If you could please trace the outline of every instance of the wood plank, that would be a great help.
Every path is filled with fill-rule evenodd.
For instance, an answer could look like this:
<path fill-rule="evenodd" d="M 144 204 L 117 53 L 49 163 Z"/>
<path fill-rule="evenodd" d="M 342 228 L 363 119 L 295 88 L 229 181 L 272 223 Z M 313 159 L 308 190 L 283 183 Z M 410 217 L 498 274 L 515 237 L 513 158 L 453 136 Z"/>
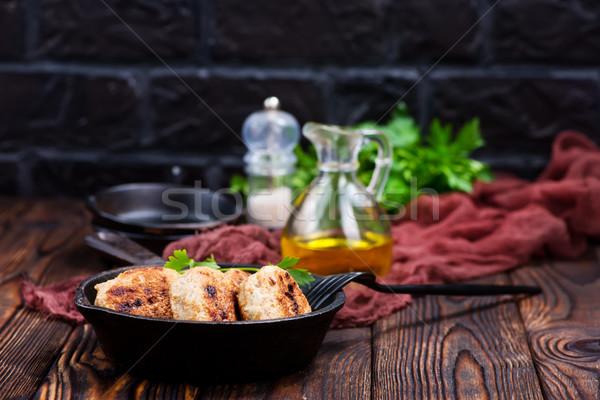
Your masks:
<path fill-rule="evenodd" d="M 18 267 L 25 262 L 22 258 L 26 256 L 28 247 L 21 242 L 15 234 L 14 225 L 19 226 L 18 220 L 32 207 L 30 202 L 19 200 L 15 198 L 0 197 L 0 254 L 3 254 L 0 258 L 0 328 L 14 313 L 21 302 L 20 295 L 20 282 L 22 269 Z"/>
<path fill-rule="evenodd" d="M 371 385 L 371 328 L 356 328 L 354 329 L 330 330 L 327 334 L 319 352 L 313 362 L 306 370 L 269 382 L 259 382 L 243 384 L 219 385 L 207 388 L 202 394 L 203 399 L 267 398 L 276 399 L 365 399 L 370 397 Z"/>
<path fill-rule="evenodd" d="M 13 315 L 20 304 L 21 300 L 20 293 L 20 287 L 21 275 L 13 275 L 10 279 L 6 279 L 4 282 L 0 283 L 0 328 L 9 320 L 9 318 Z"/>
<path fill-rule="evenodd" d="M 57 199 L 53 200 L 17 202 L 15 206 L 18 210 L 18 215 L 11 219 L 4 214 L 13 214 L 9 212 L 3 211 L 4 219 L 3 231 L 0 237 L 0 253 L 2 257 L 0 261 L 0 281 L 3 281 L 23 272 L 27 272 L 33 279 L 37 281 L 46 267 L 49 260 L 55 255 L 71 246 L 81 238 L 83 234 L 89 231 L 89 215 L 81 202 Z M 60 280 L 62 276 L 55 276 L 54 280 Z"/>
<path fill-rule="evenodd" d="M 18 275 L 25 272 L 35 281 L 46 284 L 58 281 L 75 275 L 85 275 L 102 268 L 96 263 L 89 264 L 74 261 L 71 257 L 80 257 L 84 234 L 89 230 L 89 217 L 82 204 L 71 200 L 59 200 L 15 201 L 17 213 L 9 212 L 11 202 L 3 198 L 2 203 L 6 207 L 0 213 L 3 220 L 3 233 L 0 239 L 0 253 L 4 255 L 0 261 L 0 275 L 3 279 L 0 289 L 0 360 L 2 360 L 2 371 L 0 375 L 0 398 L 7 396 L 15 398 L 32 396 L 52 365 L 73 328 L 70 324 L 59 321 L 49 320 L 39 313 L 24 309 L 22 305 Z"/>
<path fill-rule="evenodd" d="M 99 346 L 91 325 L 83 324 L 74 330 L 59 358 L 35 395 L 36 399 L 120 399 L 134 398 L 139 399 L 194 399 L 201 389 L 193 385 L 157 383 L 133 377 L 124 373 L 108 360 Z"/>
<path fill-rule="evenodd" d="M 16 199 L 11 202 L 4 198 L 1 202 L 0 221 L 2 221 L 2 235 L 0 235 L 0 291 L 0 329 L 22 304 L 20 293 L 20 275 L 26 273 L 32 280 L 45 284 L 55 282 L 72 276 L 85 275 L 91 273 L 77 270 L 81 262 L 72 264 L 63 262 L 65 254 L 70 254 L 70 250 L 78 245 L 82 246 L 84 234 L 89 230 L 89 218 L 82 204 L 64 200 L 40 201 L 20 201 Z M 50 264 L 54 268 L 47 268 Z"/>
<path fill-rule="evenodd" d="M 68 323 L 54 320 L 46 320 L 37 312 L 21 309 L 8 322 L 0 334 L 0 398 L 4 399 L 29 398 L 33 395 L 47 373 L 50 367 L 55 360 L 72 328 Z"/>
<path fill-rule="evenodd" d="M 517 393 L 519 398 L 541 399 L 541 392 L 518 311 L 512 297 L 505 296 L 472 297 L 426 296 L 415 299 L 412 305 L 375 324 L 373 334 L 374 354 L 373 398 L 465 398 L 480 399 L 513 398 Z M 507 283 L 507 276 L 500 275 L 478 280 L 477 283 Z"/>
<path fill-rule="evenodd" d="M 544 294 L 521 301 L 519 306 L 544 395 L 548 398 L 579 399 L 600 399 L 600 318 L 598 312 L 600 308 L 600 248 L 597 248 L 578 261 L 552 261 L 516 270 L 510 277 L 514 282 L 541 285 Z"/>
<path fill-rule="evenodd" d="M 20 288 L 20 275 L 25 273 L 37 283 L 48 284 L 76 276 L 84 276 L 106 269 L 109 264 L 101 260 L 100 256 L 86 248 L 83 241 L 85 235 L 90 231 L 89 216 L 82 203 L 71 200 L 47 200 L 25 201 L 13 200 L 13 207 L 4 197 L 0 203 L 0 222 L 3 230 L 0 236 L 0 309 L 0 328 L 21 305 Z"/>
<path fill-rule="evenodd" d="M 2 256 L 0 259 L 0 282 L 10 279 L 22 272 L 25 261 L 31 257 L 36 241 L 39 240 L 39 232 L 32 232 L 28 235 L 21 222 L 25 215 L 32 213 L 33 206 L 31 202 L 13 200 L 12 202 L 2 199 L 2 207 L 0 207 L 0 222 L 2 229 L 0 237 L 0 253 Z"/>
<path fill-rule="evenodd" d="M 2 237 L 9 231 L 13 224 L 21 215 L 28 207 L 29 202 L 24 201 L 13 198 L 0 197 L 0 237 Z"/>

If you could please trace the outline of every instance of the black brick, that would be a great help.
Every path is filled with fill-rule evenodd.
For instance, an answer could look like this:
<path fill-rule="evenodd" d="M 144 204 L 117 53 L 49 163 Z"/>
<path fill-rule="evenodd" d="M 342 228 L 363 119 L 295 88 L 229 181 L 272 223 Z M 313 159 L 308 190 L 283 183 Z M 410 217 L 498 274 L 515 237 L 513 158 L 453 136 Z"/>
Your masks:
<path fill-rule="evenodd" d="M 599 108 L 598 97 L 599 89 L 597 80 L 505 79 L 498 78 L 466 79 L 451 78 L 438 80 L 433 96 L 434 100 L 433 114 L 448 122 L 461 123 L 474 117 L 479 117 L 487 146 L 477 154 L 482 157 L 505 155 L 506 157 L 516 154 L 547 157 L 549 155 L 553 138 L 563 130 L 572 129 L 581 131 L 600 142 L 600 133 L 598 127 Z"/>
<path fill-rule="evenodd" d="M 127 155 L 86 160 L 50 159 L 41 158 L 34 162 L 31 171 L 34 195 L 65 195 L 73 197 L 83 197 L 94 193 L 103 188 L 120 184 L 136 182 L 171 182 L 194 186 L 195 182 L 199 180 L 203 187 L 208 187 L 212 177 L 207 176 L 210 171 L 219 175 L 219 182 L 213 182 L 213 190 L 227 183 L 222 181 L 219 164 L 215 162 L 205 166 L 191 165 L 181 165 L 182 179 L 178 179 L 172 175 L 172 169 L 174 165 L 180 165 L 175 158 L 170 162 L 164 159 L 159 162 L 149 162 L 131 154 Z"/>
<path fill-rule="evenodd" d="M 571 0 L 567 1 L 555 0 L 504 0 L 498 4 L 494 23 L 495 27 L 494 35 L 496 59 L 506 61 L 532 60 L 547 61 L 556 61 L 564 63 L 575 62 L 600 61 L 600 2 L 587 0 Z"/>
<path fill-rule="evenodd" d="M 92 194 L 105 187 L 123 183 L 160 181 L 166 173 L 166 169 L 148 165 L 126 165 L 104 161 L 97 162 L 89 161 L 47 160 L 39 160 L 32 169 L 32 178 L 35 195 L 47 194 L 54 195 L 64 195 L 78 197 Z"/>
<path fill-rule="evenodd" d="M 156 139 L 149 147 L 177 152 L 200 153 L 241 154 L 246 151 L 241 139 L 241 130 L 244 119 L 252 112 L 262 109 L 262 103 L 266 97 L 276 96 L 281 100 L 282 109 L 294 115 L 301 124 L 309 120 L 322 121 L 324 107 L 320 89 L 317 84 L 311 81 L 284 79 L 229 78 L 217 77 L 183 77 L 189 88 L 175 77 L 162 77 L 154 80 L 152 90 L 152 103 L 154 108 Z"/>
<path fill-rule="evenodd" d="M 24 41 L 22 25 L 22 15 L 19 11 L 18 4 L 20 3 L 16 0 L 0 0 L 0 57 L 7 58 L 16 58 L 22 51 Z"/>
<path fill-rule="evenodd" d="M 330 62 L 334 63 L 349 62 L 360 64 L 383 60 L 386 39 L 385 28 L 389 7 L 387 2 L 372 0 L 323 1 L 303 0 L 283 3 L 269 0 L 218 0 L 216 4 L 217 17 L 215 42 L 213 48 L 213 55 L 218 59 L 239 59 L 257 62 L 271 61 Z"/>
<path fill-rule="evenodd" d="M 396 18 L 395 29 L 400 38 L 398 48 L 398 61 L 405 62 L 418 60 L 437 61 L 444 55 L 443 61 L 462 60 L 473 60 L 477 58 L 483 41 L 483 35 L 481 27 L 478 23 L 477 0 L 404 0 L 395 3 L 395 14 Z"/>
<path fill-rule="evenodd" d="M 127 1 L 107 0 L 108 8 L 103 1 L 93 0 L 40 0 L 41 17 L 38 56 L 59 59 L 88 59 L 97 61 L 116 60 L 146 60 L 159 62 L 153 52 L 163 59 L 193 59 L 196 42 L 196 28 L 190 0 L 131 0 Z M 153 50 L 147 49 L 146 44 Z"/>
<path fill-rule="evenodd" d="M 125 78 L 56 75 L 44 73 L 0 73 L 0 86 L 4 92 L 0 99 L 0 149 L 5 150 L 32 147 L 50 147 L 62 149 L 97 149 L 121 147 L 136 144 L 139 133 L 140 119 L 138 113 L 138 102 L 134 80 Z"/>
<path fill-rule="evenodd" d="M 413 88 L 410 92 L 406 92 L 415 84 L 413 80 L 386 77 L 373 77 L 369 78 L 362 78 L 346 79 L 339 82 L 334 89 L 335 96 L 333 100 L 333 114 L 332 123 L 346 125 L 367 121 L 377 121 L 381 119 L 385 122 L 392 112 L 391 108 L 401 99 L 407 104 L 410 114 L 416 117 L 418 113 L 417 89 Z"/>
<path fill-rule="evenodd" d="M 480 154 L 480 152 L 476 152 L 475 157 L 487 162 L 493 171 L 498 172 L 511 174 L 524 179 L 533 180 L 539 176 L 548 163 L 550 157 L 550 153 L 542 154 L 522 154 L 524 153 L 504 154 Z"/>

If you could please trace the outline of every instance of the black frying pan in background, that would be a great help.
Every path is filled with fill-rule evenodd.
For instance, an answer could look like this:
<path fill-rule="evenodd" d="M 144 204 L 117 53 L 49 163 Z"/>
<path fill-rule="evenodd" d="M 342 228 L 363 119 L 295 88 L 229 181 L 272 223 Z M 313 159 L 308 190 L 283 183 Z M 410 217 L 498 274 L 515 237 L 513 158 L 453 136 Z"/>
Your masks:
<path fill-rule="evenodd" d="M 212 228 L 235 220 L 241 216 L 243 209 L 242 200 L 231 194 L 212 192 L 206 189 L 163 183 L 132 183 L 110 187 L 88 197 L 87 202 L 88 208 L 92 211 L 95 223 L 109 229 L 118 230 L 131 233 L 145 234 L 161 236 L 172 235 L 192 234 L 196 231 Z"/>

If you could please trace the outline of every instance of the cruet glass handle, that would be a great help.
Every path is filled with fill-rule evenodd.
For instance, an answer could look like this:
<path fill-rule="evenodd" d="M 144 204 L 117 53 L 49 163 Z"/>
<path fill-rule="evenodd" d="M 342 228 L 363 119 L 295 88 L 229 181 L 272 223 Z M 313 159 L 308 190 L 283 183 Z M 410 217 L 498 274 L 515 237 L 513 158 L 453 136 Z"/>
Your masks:
<path fill-rule="evenodd" d="M 374 195 L 377 201 L 381 199 L 390 171 L 392 163 L 392 146 L 388 137 L 383 133 L 377 130 L 371 129 L 360 130 L 365 140 L 375 142 L 378 146 L 378 153 L 375 162 L 375 168 L 370 182 L 366 189 Z"/>

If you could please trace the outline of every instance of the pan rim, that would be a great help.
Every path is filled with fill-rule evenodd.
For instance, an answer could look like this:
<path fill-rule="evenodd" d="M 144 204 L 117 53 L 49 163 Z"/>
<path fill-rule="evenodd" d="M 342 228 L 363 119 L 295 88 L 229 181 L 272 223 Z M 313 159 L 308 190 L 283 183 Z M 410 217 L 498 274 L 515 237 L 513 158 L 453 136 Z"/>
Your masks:
<path fill-rule="evenodd" d="M 229 217 L 213 219 L 208 221 L 200 222 L 176 223 L 145 223 L 131 220 L 123 217 L 117 214 L 107 212 L 98 206 L 98 202 L 101 197 L 113 193 L 123 191 L 128 191 L 138 188 L 164 190 L 171 188 L 180 189 L 190 189 L 195 191 L 199 190 L 193 186 L 171 183 L 149 182 L 142 182 L 138 183 L 127 183 L 108 187 L 100 190 L 96 193 L 89 195 L 86 200 L 86 204 L 92 212 L 102 219 L 125 228 L 156 232 L 187 231 L 201 230 L 213 228 L 235 220 L 244 212 L 243 207 L 236 204 L 235 213 Z M 216 192 L 210 191 L 205 193 L 214 196 Z"/>

